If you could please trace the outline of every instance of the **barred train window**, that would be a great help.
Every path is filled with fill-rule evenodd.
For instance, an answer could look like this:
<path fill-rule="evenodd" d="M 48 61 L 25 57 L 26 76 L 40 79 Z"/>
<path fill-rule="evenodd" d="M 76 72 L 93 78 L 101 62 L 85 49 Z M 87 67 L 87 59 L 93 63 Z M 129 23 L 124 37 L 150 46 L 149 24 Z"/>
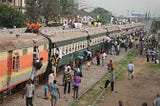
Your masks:
<path fill-rule="evenodd" d="M 19 56 L 17 55 L 18 56 L 14 56 L 13 59 L 13 69 L 14 71 L 18 71 L 19 67 Z"/>
<path fill-rule="evenodd" d="M 47 50 L 47 44 L 43 46 L 45 47 L 42 49 Z"/>
<path fill-rule="evenodd" d="M 27 53 L 27 49 L 23 49 L 23 55 L 26 55 Z"/>

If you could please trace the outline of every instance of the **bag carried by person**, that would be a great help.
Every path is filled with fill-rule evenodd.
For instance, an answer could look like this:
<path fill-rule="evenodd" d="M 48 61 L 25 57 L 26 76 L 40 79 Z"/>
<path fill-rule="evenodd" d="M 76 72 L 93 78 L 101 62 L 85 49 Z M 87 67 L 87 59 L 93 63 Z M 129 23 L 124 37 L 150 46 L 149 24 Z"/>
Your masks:
<path fill-rule="evenodd" d="M 51 94 L 49 90 L 49 85 L 46 85 L 45 87 L 45 91 L 43 92 L 46 92 L 46 95 L 45 95 L 47 99 L 51 99 Z"/>
<path fill-rule="evenodd" d="M 46 95 L 47 99 L 51 99 L 51 94 L 49 90 Z"/>

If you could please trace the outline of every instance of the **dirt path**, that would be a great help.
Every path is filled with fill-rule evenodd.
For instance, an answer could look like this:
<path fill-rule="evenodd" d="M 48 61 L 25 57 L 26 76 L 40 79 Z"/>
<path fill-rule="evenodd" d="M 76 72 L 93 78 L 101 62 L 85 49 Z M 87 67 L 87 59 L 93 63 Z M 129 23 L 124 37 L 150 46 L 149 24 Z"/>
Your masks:
<path fill-rule="evenodd" d="M 115 87 L 115 91 L 108 94 L 106 98 L 97 104 L 95 105 L 98 106 L 118 106 L 118 101 L 120 100 L 122 101 L 124 106 L 142 106 L 140 105 L 144 102 L 147 102 L 148 104 L 148 106 L 152 106 L 153 104 L 153 100 L 155 96 L 159 93 L 160 93 L 160 72 L 154 72 L 153 70 L 149 70 L 145 69 L 145 66 L 149 63 L 147 63 L 145 58 L 143 57 L 137 57 L 134 62 L 135 66 L 135 79 L 132 80 L 128 80 L 127 73 L 126 71 L 124 74 L 125 78 L 121 80 L 116 82 Z M 110 90 L 109 88 L 108 90 Z"/>

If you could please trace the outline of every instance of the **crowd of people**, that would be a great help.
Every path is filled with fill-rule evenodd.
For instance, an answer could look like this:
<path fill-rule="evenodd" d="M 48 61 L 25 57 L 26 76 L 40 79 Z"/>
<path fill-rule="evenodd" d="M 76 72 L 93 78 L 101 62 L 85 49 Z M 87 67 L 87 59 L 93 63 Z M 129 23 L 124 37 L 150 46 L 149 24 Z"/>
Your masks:
<path fill-rule="evenodd" d="M 107 79 L 104 85 L 103 89 L 108 87 L 109 83 L 111 86 L 111 91 L 114 91 L 115 73 L 114 69 L 115 69 L 114 63 L 112 59 L 108 63 L 106 62 L 108 54 L 109 55 L 120 55 L 120 52 L 122 48 L 124 48 L 126 52 L 133 47 L 137 49 L 139 48 L 140 54 L 140 55 L 144 55 L 143 54 L 144 49 L 146 53 L 147 62 L 149 62 L 151 57 L 151 61 L 153 61 L 156 63 L 158 63 L 157 59 L 158 53 L 157 49 L 148 44 L 152 41 L 146 40 L 145 41 L 144 34 L 142 37 L 142 35 L 138 37 L 132 34 L 130 35 L 126 35 L 122 37 L 113 38 L 108 35 L 106 36 L 107 38 L 105 45 L 105 49 L 101 50 L 96 50 L 98 51 L 94 54 L 96 55 L 97 65 L 101 65 L 103 67 L 107 65 L 108 71 L 110 75 L 109 79 Z M 77 99 L 79 96 L 79 90 L 80 86 L 83 76 L 83 69 L 81 59 L 80 60 L 74 67 L 70 64 L 69 63 L 65 65 L 64 69 L 62 82 L 63 90 L 63 95 L 65 96 L 60 96 L 62 95 L 59 90 L 59 85 L 57 84 L 56 77 L 56 72 L 57 68 L 53 68 L 53 71 L 49 74 L 48 78 L 48 82 L 45 87 L 44 90 L 44 94 L 45 98 L 50 99 L 51 99 L 51 102 L 52 106 L 56 106 L 57 99 L 61 97 L 67 100 L 67 94 L 70 94 L 73 87 L 73 98 Z M 35 89 L 34 84 L 29 81 L 25 88 L 26 98 L 26 106 L 30 106 L 29 105 L 33 106 L 32 101 Z M 90 68 L 93 61 L 92 59 L 94 55 L 92 49 L 88 48 L 86 51 L 86 57 L 88 69 Z M 128 71 L 128 79 L 134 79 L 134 67 L 135 69 L 134 62 L 133 64 L 131 60 L 127 67 Z M 53 59 L 52 63 L 54 67 L 58 66 L 55 63 L 59 62 L 62 57 L 62 52 L 57 46 L 57 55 L 58 59 Z M 158 104 L 160 100 L 158 95 L 154 102 L 154 104 Z M 122 101 L 119 101 L 119 106 L 123 106 L 123 105 Z M 142 106 L 146 106 L 148 105 L 144 102 Z M 153 105 L 156 106 L 160 106 L 158 105 Z"/>

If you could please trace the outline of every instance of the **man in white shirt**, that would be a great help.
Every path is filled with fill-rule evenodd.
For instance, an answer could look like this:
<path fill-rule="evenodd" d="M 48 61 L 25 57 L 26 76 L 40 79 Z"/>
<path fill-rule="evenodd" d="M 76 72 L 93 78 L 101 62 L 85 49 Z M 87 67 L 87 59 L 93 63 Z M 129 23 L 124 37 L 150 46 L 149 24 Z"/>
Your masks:
<path fill-rule="evenodd" d="M 33 85 L 30 79 L 26 85 L 25 90 L 24 88 L 24 92 L 23 99 L 25 94 L 26 97 L 26 106 L 33 106 L 33 102 L 32 102 L 34 94 L 35 88 L 34 83 Z"/>
<path fill-rule="evenodd" d="M 155 99 L 154 98 L 153 106 L 160 106 L 160 97 L 159 93 Z"/>
<path fill-rule="evenodd" d="M 65 66 L 65 71 L 64 69 L 65 73 L 68 69 L 71 70 L 71 66 L 68 64 L 66 65 Z"/>
<path fill-rule="evenodd" d="M 129 80 L 131 77 L 133 80 L 134 76 L 134 65 L 130 60 L 130 63 L 128 65 L 128 76 Z"/>
<path fill-rule="evenodd" d="M 53 84 L 54 79 L 55 81 L 55 76 L 54 72 L 51 72 L 48 77 L 48 84 Z"/>
<path fill-rule="evenodd" d="M 103 51 L 102 58 L 102 68 L 104 66 L 106 62 L 106 58 L 107 56 L 105 52 L 106 51 Z"/>
<path fill-rule="evenodd" d="M 58 48 L 56 48 L 58 56 L 59 57 L 58 62 L 56 67 L 56 71 L 59 71 L 59 67 L 61 63 L 62 56 L 62 52 L 60 48 L 56 47 Z"/>

